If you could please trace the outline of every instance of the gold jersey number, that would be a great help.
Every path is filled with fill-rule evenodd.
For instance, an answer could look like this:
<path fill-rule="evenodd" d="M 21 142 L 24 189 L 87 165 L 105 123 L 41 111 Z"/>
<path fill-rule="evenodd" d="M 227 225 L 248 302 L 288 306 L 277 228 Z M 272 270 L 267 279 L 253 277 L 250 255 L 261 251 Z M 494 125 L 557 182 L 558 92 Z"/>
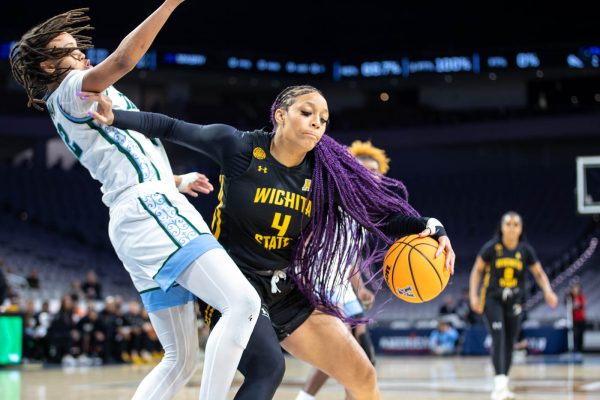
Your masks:
<path fill-rule="evenodd" d="M 291 220 L 291 216 L 289 215 L 284 215 L 283 218 L 283 222 L 282 219 L 282 214 L 278 212 L 276 212 L 271 227 L 278 230 L 277 236 L 281 237 L 285 235 L 289 227 L 290 222 Z"/>
<path fill-rule="evenodd" d="M 513 288 L 517 286 L 518 281 L 514 276 L 514 268 L 504 268 L 504 272 L 503 276 L 500 280 L 500 286 L 504 288 Z"/>

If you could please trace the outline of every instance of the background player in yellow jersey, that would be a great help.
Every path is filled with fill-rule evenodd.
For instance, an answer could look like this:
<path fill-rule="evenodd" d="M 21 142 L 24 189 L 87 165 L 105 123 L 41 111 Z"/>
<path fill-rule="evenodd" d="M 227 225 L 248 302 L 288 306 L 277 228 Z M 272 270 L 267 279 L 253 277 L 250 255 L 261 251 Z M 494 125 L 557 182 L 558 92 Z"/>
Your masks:
<path fill-rule="evenodd" d="M 529 269 L 538 284 L 543 291 L 546 302 L 553 308 L 557 307 L 558 300 L 541 265 L 532 246 L 523 239 L 523 224 L 521 216 L 512 210 L 502 216 L 497 234 L 482 247 L 474 263 L 470 278 L 470 301 L 472 309 L 479 314 L 483 313 L 487 328 L 492 338 L 491 355 L 495 371 L 494 388 L 491 396 L 492 400 L 508 400 L 516 397 L 508 388 L 508 376 L 512 361 L 513 347 L 521 328 L 525 283 L 525 270 Z M 483 282 L 480 288 L 482 275 L 484 275 Z"/>

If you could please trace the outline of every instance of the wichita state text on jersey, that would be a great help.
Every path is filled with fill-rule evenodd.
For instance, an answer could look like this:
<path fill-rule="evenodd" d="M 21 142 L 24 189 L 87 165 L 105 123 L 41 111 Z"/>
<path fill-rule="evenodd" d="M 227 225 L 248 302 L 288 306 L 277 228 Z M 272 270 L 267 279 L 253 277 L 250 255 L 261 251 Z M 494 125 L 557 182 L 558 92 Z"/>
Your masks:
<path fill-rule="evenodd" d="M 312 203 L 307 197 L 312 175 L 312 160 L 308 157 L 298 167 L 288 168 L 280 164 L 270 156 L 269 150 L 271 135 L 261 132 L 245 133 L 252 147 L 245 150 L 252 154 L 248 168 L 239 176 L 232 177 L 221 175 L 221 190 L 219 194 L 219 204 L 214 212 L 212 228 L 215 235 L 224 246 L 238 265 L 251 267 L 257 269 L 281 269 L 286 267 L 292 257 L 293 247 L 302 230 L 308 223 L 311 215 Z"/>

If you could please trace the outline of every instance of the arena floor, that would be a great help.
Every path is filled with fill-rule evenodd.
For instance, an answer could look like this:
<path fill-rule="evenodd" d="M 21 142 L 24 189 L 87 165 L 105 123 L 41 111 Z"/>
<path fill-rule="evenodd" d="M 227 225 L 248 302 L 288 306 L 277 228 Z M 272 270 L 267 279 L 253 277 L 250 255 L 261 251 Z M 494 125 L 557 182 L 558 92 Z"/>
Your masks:
<path fill-rule="evenodd" d="M 433 358 L 425 357 L 379 357 L 377 366 L 382 398 L 387 400 L 396 399 L 426 400 L 433 399 L 456 400 L 476 400 L 489 399 L 493 373 L 488 357 Z M 57 399 L 66 400 L 122 400 L 130 399 L 141 379 L 151 369 L 152 365 L 54 368 L 30 366 L 0 370 L 0 400 L 28 399 L 45 400 Z M 513 390 L 519 400 L 583 400 L 600 399 L 600 356 L 586 356 L 583 364 L 565 364 L 555 360 L 530 358 L 514 366 L 511 372 Z M 290 357 L 287 361 L 287 371 L 282 385 L 275 396 L 276 400 L 294 400 L 309 370 L 307 365 Z M 175 398 L 179 400 L 198 400 L 201 371 L 200 367 L 189 384 Z M 342 388 L 334 382 L 328 382 L 316 399 L 329 400 L 345 399 Z M 237 376 L 230 397 L 232 398 L 241 381 Z"/>

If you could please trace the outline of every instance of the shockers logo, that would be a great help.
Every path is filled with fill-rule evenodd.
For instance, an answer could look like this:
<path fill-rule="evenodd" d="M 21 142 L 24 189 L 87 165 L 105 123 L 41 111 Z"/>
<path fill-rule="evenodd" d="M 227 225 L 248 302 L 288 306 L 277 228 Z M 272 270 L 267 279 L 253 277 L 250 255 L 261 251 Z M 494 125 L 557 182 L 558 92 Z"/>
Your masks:
<path fill-rule="evenodd" d="M 397 291 L 399 295 L 408 297 L 412 298 L 416 297 L 415 296 L 413 292 L 412 286 L 408 285 L 410 286 L 408 286 L 404 288 L 396 288 Z"/>

